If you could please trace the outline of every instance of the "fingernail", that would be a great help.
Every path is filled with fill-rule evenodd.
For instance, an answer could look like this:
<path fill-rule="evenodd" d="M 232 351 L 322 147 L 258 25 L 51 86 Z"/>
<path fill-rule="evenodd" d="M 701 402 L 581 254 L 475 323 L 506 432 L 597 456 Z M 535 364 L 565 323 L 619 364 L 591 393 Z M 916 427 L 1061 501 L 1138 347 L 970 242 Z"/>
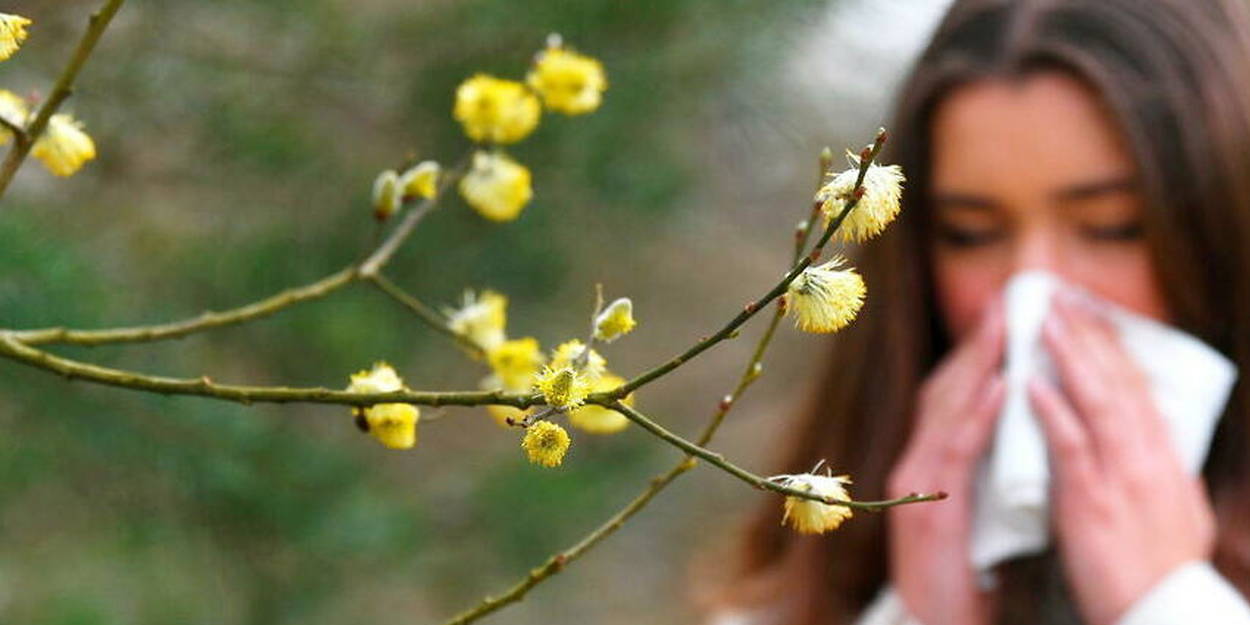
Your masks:
<path fill-rule="evenodd" d="M 1002 393 L 1005 388 L 1005 381 L 1002 375 L 994 375 L 989 385 L 988 392 L 990 396 L 996 396 Z"/>
<path fill-rule="evenodd" d="M 989 305 L 985 313 L 985 321 L 986 325 L 993 325 L 998 323 L 1003 319 L 1005 307 L 1003 301 L 998 298 L 994 298 Z"/>
<path fill-rule="evenodd" d="M 1091 318 L 1101 318 L 1104 316 L 1103 307 L 1087 293 L 1069 290 L 1064 293 L 1065 306 L 1079 314 L 1084 314 Z"/>
<path fill-rule="evenodd" d="M 1046 317 L 1043 322 L 1043 331 L 1057 338 L 1061 337 L 1064 332 L 1064 322 L 1062 318 L 1063 313 L 1061 310 L 1058 314 L 1051 314 Z"/>

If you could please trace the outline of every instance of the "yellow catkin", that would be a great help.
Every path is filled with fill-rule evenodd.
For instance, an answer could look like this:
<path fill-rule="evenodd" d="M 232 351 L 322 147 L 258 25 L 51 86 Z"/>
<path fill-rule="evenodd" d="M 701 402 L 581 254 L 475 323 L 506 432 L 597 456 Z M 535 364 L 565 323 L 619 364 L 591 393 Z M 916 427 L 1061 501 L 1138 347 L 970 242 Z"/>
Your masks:
<path fill-rule="evenodd" d="M 408 169 L 399 176 L 399 184 L 404 198 L 433 198 L 437 193 L 438 183 L 441 172 L 441 167 L 437 162 L 426 160 Z"/>
<path fill-rule="evenodd" d="M 843 521 L 852 517 L 852 508 L 839 505 L 832 505 L 793 496 L 787 496 L 784 505 L 783 524 L 788 524 L 801 534 L 817 534 L 837 529 Z M 851 500 L 844 486 L 852 482 L 848 475 L 832 476 L 828 475 L 800 474 L 796 475 L 781 476 L 781 484 L 788 487 L 840 500 Z"/>
<path fill-rule="evenodd" d="M 530 462 L 548 467 L 554 467 L 560 465 L 571 443 L 569 435 L 561 426 L 544 420 L 533 424 L 528 427 L 521 443 Z"/>
<path fill-rule="evenodd" d="M 399 210 L 402 203 L 402 196 L 400 192 L 398 174 L 393 170 L 385 170 L 378 175 L 374 182 L 372 189 L 372 204 L 375 218 L 380 221 L 386 220 Z"/>
<path fill-rule="evenodd" d="M 881 166 L 874 163 L 869 166 L 863 182 L 863 196 L 840 225 L 837 236 L 845 242 L 862 242 L 880 233 L 893 221 L 900 211 L 901 186 L 905 179 L 901 169 L 898 165 Z M 858 176 L 858 158 L 848 154 L 853 167 L 835 175 L 818 191 L 816 198 L 821 204 L 821 210 L 826 225 L 844 211 Z"/>
<path fill-rule="evenodd" d="M 558 36 L 551 36 L 547 48 L 538 53 L 533 67 L 527 76 L 527 83 L 541 96 L 544 106 L 550 110 L 568 115 L 577 115 L 592 112 L 601 105 L 603 93 L 608 85 L 602 64 L 594 58 L 574 52 L 564 47 Z"/>
<path fill-rule="evenodd" d="M 487 361 L 495 376 L 500 380 L 502 388 L 509 390 L 521 390 L 530 388 L 545 360 L 539 343 L 533 336 L 505 341 L 487 351 Z"/>
<path fill-rule="evenodd" d="M 596 434 L 611 434 L 624 430 L 629 424 L 629 418 L 618 412 L 598 405 L 586 404 L 569 412 L 568 416 L 570 424 L 582 430 Z M 605 392 L 613 390 L 626 383 L 625 379 L 614 374 L 608 373 L 600 377 L 592 386 L 592 392 Z M 621 400 L 625 405 L 634 406 L 634 395 L 631 393 Z"/>
<path fill-rule="evenodd" d="M 805 269 L 787 288 L 786 301 L 787 310 L 795 317 L 796 327 L 806 332 L 819 333 L 835 332 L 852 322 L 863 304 L 866 293 L 866 286 L 861 276 L 852 268 L 840 268 L 846 261 L 841 257 L 836 257 L 825 264 Z"/>
<path fill-rule="evenodd" d="M 630 298 L 618 298 L 606 307 L 595 320 L 595 338 L 607 342 L 611 342 L 633 330 L 637 323 L 633 317 L 633 306 Z"/>
<path fill-rule="evenodd" d="M 532 132 L 539 122 L 541 107 L 538 99 L 530 89 L 520 82 L 498 78 L 484 74 L 478 74 L 462 82 L 456 91 L 453 115 L 462 125 L 467 136 L 475 142 L 497 144 L 508 144 L 521 140 Z"/>
<path fill-rule="evenodd" d="M 26 27 L 32 23 L 30 19 L 19 15 L 0 13 L 0 61 L 10 58 L 20 47 L 27 37 Z"/>
<path fill-rule="evenodd" d="M 528 169 L 502 153 L 478 151 L 474 155 L 471 169 L 461 180 L 458 188 L 466 203 L 482 216 L 493 221 L 504 222 L 516 219 L 532 197 L 531 175 Z"/>
<path fill-rule="evenodd" d="M 363 407 L 353 407 L 351 413 L 360 428 L 369 433 L 384 446 L 394 449 L 406 449 L 414 447 L 417 439 L 416 426 L 420 416 L 419 409 L 415 406 L 403 403 L 384 403 Z M 382 393 L 398 391 L 404 388 L 403 381 L 391 366 L 384 362 L 377 362 L 370 370 L 358 372 L 350 376 L 350 382 L 347 391 L 359 393 Z"/>
<path fill-rule="evenodd" d="M 571 339 L 561 344 L 553 351 L 550 366 L 556 369 L 567 367 L 574 367 L 587 348 L 580 339 Z M 606 359 L 595 350 L 591 348 L 584 364 L 580 369 L 581 373 L 590 379 L 596 379 L 606 371 Z"/>
<path fill-rule="evenodd" d="M 560 409 L 569 410 L 580 406 L 591 391 L 592 381 L 585 375 L 568 366 L 559 368 L 546 367 L 534 382 L 535 389 L 542 394 L 547 404 Z"/>
<path fill-rule="evenodd" d="M 24 129 L 29 113 L 28 107 L 25 100 L 11 91 L 0 89 L 0 116 L 7 124 Z M 13 134 L 7 126 L 0 126 L 0 145 L 4 145 L 13 139 Z"/>
<path fill-rule="evenodd" d="M 32 147 L 30 154 L 42 162 L 47 169 L 55 175 L 63 177 L 72 175 L 87 161 L 96 157 L 96 149 L 91 137 L 83 131 L 81 122 L 76 121 L 69 114 L 54 114 L 49 120 L 48 125 Z"/>
<path fill-rule="evenodd" d="M 505 341 L 505 329 L 507 321 L 507 297 L 491 290 L 484 290 L 480 294 L 470 290 L 465 290 L 462 296 L 462 305 L 458 308 L 445 308 L 444 313 L 448 318 L 448 326 L 452 331 L 465 337 L 475 345 L 487 352 Z"/>

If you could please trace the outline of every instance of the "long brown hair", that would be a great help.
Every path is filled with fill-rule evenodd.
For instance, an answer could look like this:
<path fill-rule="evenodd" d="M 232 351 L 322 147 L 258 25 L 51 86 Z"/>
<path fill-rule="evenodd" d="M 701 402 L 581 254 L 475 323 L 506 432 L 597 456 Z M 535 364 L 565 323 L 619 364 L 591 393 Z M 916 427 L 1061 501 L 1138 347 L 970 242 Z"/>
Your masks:
<path fill-rule="evenodd" d="M 1237 363 L 1240 378 L 1221 421 L 1203 471 L 1220 524 L 1214 565 L 1244 593 L 1250 592 L 1250 413 L 1245 382 L 1250 374 L 1250 5 L 1239 0 L 957 0 L 901 89 L 886 160 L 902 165 L 908 177 L 902 216 L 882 238 L 865 246 L 859 265 L 870 287 L 869 299 L 857 322 L 837 339 L 822 382 L 793 432 L 794 440 L 778 472 L 801 472 L 823 457 L 855 478 L 854 493 L 860 499 L 884 498 L 886 476 L 898 459 L 910 430 L 917 387 L 950 345 L 937 311 L 928 261 L 932 242 L 927 195 L 930 160 L 930 117 L 942 98 L 960 85 L 989 78 L 1016 80 L 1038 70 L 1063 70 L 1087 84 L 1110 110 L 1135 160 L 1146 205 L 1145 228 L 1160 286 L 1177 325 L 1212 345 Z M 884 514 L 859 513 L 834 534 L 805 538 L 780 525 L 780 503 L 764 496 L 742 542 L 740 575 L 720 597 L 721 606 L 769 605 L 781 615 L 777 623 L 816 625 L 852 622 L 889 578 Z M 1078 622 L 1054 552 L 1001 564 L 1000 622 Z"/>

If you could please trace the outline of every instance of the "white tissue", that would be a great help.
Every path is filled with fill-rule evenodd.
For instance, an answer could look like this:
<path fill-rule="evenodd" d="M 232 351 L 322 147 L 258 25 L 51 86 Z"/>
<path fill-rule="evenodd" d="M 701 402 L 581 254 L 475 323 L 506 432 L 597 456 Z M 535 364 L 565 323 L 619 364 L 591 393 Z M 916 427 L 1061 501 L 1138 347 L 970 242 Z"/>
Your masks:
<path fill-rule="evenodd" d="M 1053 364 L 1040 338 L 1041 325 L 1050 309 L 1051 296 L 1059 288 L 1081 291 L 1046 272 L 1030 271 L 1011 277 L 1004 290 L 1006 322 L 1005 370 L 1006 394 L 989 454 L 981 466 L 976 485 L 971 552 L 972 564 L 982 573 L 1007 558 L 1043 551 L 1049 543 L 1047 447 L 1025 390 L 1028 379 L 1039 374 L 1058 383 Z M 1188 472 L 1196 475 L 1202 467 L 1214 429 L 1236 378 L 1236 367 L 1227 358 L 1189 334 L 1128 311 L 1087 293 L 1084 294 L 1105 310 L 1119 334 L 1122 345 L 1147 378 L 1156 407 L 1168 425 L 1175 446 Z M 983 574 L 983 583 L 992 584 L 992 580 Z"/>

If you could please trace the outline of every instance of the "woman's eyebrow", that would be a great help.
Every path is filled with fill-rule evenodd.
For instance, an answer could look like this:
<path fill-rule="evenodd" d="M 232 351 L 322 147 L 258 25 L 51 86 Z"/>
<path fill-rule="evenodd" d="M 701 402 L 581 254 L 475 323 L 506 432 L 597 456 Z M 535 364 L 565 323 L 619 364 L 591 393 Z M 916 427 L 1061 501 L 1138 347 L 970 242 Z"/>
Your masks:
<path fill-rule="evenodd" d="M 1106 194 L 1132 191 L 1137 188 L 1137 179 L 1130 175 L 1125 175 L 1087 182 L 1080 183 L 1059 189 L 1052 194 L 1054 201 L 1059 202 L 1067 202 L 1083 200 Z"/>
<path fill-rule="evenodd" d="M 964 192 L 954 191 L 935 191 L 932 198 L 932 202 L 935 207 L 968 209 L 989 210 L 996 208 L 997 204 L 993 199 Z"/>

